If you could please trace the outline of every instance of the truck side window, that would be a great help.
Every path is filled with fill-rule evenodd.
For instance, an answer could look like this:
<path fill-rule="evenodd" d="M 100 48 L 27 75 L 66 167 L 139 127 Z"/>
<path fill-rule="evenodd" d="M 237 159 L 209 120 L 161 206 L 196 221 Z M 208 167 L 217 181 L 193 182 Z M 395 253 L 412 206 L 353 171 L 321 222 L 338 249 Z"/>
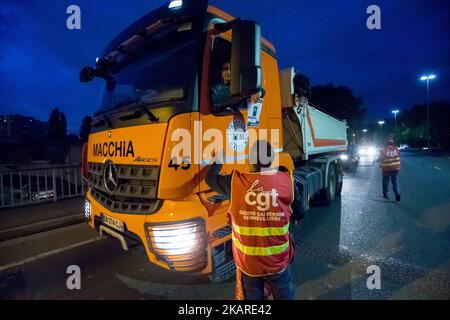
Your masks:
<path fill-rule="evenodd" d="M 210 77 L 211 100 L 213 108 L 222 106 L 227 101 L 230 96 L 231 70 L 231 42 L 220 37 L 216 37 L 214 40 L 211 58 Z"/>

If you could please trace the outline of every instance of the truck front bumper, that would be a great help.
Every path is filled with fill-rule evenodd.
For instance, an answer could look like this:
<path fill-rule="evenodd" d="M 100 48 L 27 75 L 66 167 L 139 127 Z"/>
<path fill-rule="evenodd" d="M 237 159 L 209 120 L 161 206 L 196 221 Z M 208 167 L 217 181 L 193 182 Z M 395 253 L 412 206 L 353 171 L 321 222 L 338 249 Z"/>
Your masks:
<path fill-rule="evenodd" d="M 123 230 L 114 229 L 115 232 L 123 236 L 130 248 L 138 245 L 143 247 L 150 262 L 170 270 L 191 272 L 203 274 L 209 274 L 212 270 L 212 263 L 211 252 L 213 247 L 226 241 L 230 237 L 214 237 L 215 232 L 227 226 L 226 209 L 220 214 L 210 216 L 197 195 L 178 201 L 165 200 L 163 205 L 156 213 L 149 215 L 127 214 L 112 212 L 105 208 L 92 197 L 90 192 L 87 192 L 85 209 L 89 207 L 90 213 L 85 212 L 87 223 L 98 232 L 101 226 L 113 229 L 110 225 L 106 225 L 101 216 L 105 215 L 123 222 Z"/>

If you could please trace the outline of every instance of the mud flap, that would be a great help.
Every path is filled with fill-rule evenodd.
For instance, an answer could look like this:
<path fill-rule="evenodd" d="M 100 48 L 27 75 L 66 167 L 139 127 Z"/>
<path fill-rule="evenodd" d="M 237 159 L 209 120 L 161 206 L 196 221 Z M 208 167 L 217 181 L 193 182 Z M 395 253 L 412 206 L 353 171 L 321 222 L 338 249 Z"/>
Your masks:
<path fill-rule="evenodd" d="M 215 247 L 211 249 L 212 261 L 212 272 L 209 276 L 210 280 L 214 283 L 218 283 L 223 282 L 229 279 L 235 275 L 236 269 L 233 258 L 232 254 L 231 245 L 231 240 L 226 242 Z"/>

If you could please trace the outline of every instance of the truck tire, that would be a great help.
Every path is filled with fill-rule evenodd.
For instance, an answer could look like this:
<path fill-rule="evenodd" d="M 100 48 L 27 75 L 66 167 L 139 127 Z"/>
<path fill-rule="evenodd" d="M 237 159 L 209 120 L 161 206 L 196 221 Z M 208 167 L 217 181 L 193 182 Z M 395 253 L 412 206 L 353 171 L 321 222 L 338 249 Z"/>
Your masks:
<path fill-rule="evenodd" d="M 343 172 L 342 168 L 339 164 L 335 167 L 336 169 L 337 182 L 336 187 L 336 196 L 341 196 L 343 185 Z"/>
<path fill-rule="evenodd" d="M 336 171 L 334 166 L 330 164 L 328 172 L 327 181 L 327 187 L 321 190 L 320 193 L 320 201 L 323 205 L 327 206 L 331 204 L 331 202 L 335 199 L 336 193 L 337 182 L 336 175 Z"/>

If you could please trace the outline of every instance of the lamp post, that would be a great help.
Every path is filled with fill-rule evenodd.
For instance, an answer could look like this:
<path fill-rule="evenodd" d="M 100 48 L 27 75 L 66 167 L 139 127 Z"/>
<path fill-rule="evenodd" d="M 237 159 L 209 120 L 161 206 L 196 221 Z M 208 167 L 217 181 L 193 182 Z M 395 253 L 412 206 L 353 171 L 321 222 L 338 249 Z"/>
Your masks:
<path fill-rule="evenodd" d="M 378 121 L 379 126 L 380 124 L 381 132 L 381 139 L 383 142 L 384 137 L 383 139 L 383 126 L 385 123 L 385 121 L 383 120 L 379 120 L 381 121 Z"/>
<path fill-rule="evenodd" d="M 366 141 L 366 133 L 369 131 L 366 129 L 364 129 L 362 130 L 363 134 L 363 138 L 362 139 L 365 144 Z"/>
<path fill-rule="evenodd" d="M 392 110 L 392 112 L 394 115 L 394 128 L 396 128 L 396 124 L 397 114 L 401 111 L 397 110 Z"/>
<path fill-rule="evenodd" d="M 426 76 L 426 75 L 421 77 L 420 80 L 422 81 L 426 81 L 427 91 L 427 138 L 428 150 L 432 149 L 431 148 L 431 133 L 430 114 L 430 108 L 429 103 L 430 99 L 429 98 L 430 84 L 430 80 L 432 80 L 436 78 L 437 77 L 433 74 L 431 74 Z"/>

